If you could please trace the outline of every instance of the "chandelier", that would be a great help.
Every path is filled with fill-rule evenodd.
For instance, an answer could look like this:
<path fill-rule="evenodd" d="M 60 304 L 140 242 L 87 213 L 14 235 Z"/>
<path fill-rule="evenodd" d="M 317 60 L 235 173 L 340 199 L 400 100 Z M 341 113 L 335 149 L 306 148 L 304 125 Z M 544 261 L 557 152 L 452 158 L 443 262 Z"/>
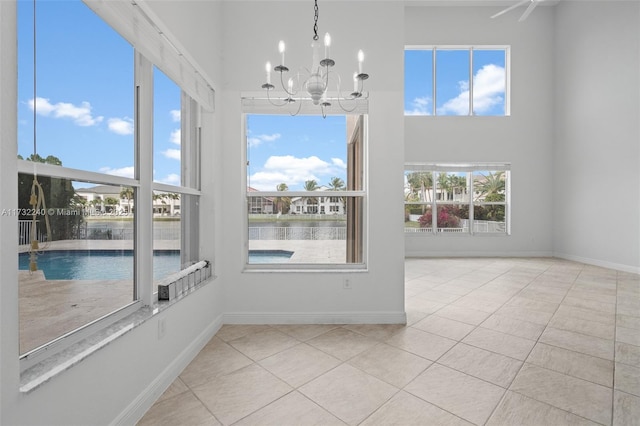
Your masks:
<path fill-rule="evenodd" d="M 353 112 L 358 105 L 348 108 L 348 102 L 368 98 L 368 93 L 363 91 L 364 81 L 368 79 L 369 75 L 363 72 L 364 53 L 360 49 L 358 53 L 358 69 L 353 75 L 353 91 L 344 97 L 341 91 L 341 77 L 331 69 L 335 66 L 335 61 L 330 56 L 331 37 L 327 32 L 324 37 L 324 49 L 319 41 L 318 32 L 318 2 L 315 0 L 314 11 L 313 41 L 311 45 L 312 51 L 312 64 L 311 69 L 301 67 L 295 76 L 285 78 L 290 69 L 285 66 L 285 43 L 281 40 L 278 47 L 280 55 L 280 64 L 273 68 L 270 62 L 266 62 L 266 82 L 261 87 L 267 92 L 267 98 L 272 105 L 279 107 L 290 106 L 290 115 L 297 115 L 300 111 L 303 101 L 310 100 L 313 104 L 321 108 L 322 116 L 326 118 L 326 109 L 332 106 L 332 101 L 337 101 L 341 109 L 346 112 Z M 282 97 L 274 97 L 269 94 L 276 87 L 271 81 L 272 70 L 279 75 L 280 85 L 286 95 Z M 327 94 L 330 83 L 335 80 L 337 96 L 331 98 Z M 297 108 L 291 106 L 297 104 Z"/>

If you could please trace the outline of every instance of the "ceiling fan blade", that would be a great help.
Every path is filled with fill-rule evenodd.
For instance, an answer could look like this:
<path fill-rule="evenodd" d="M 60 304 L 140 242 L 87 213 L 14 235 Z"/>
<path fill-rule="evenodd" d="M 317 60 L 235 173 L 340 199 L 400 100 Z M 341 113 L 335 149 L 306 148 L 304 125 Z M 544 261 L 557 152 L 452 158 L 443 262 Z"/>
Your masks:
<path fill-rule="evenodd" d="M 532 0 L 523 0 L 499 12 L 492 16 L 491 17 L 491 18 L 495 18 L 509 12 L 510 11 L 525 4 L 530 2 Z"/>
<path fill-rule="evenodd" d="M 540 2 L 539 0 L 531 0 L 531 3 L 520 18 L 519 21 L 520 22 L 524 21 L 535 8 Z"/>

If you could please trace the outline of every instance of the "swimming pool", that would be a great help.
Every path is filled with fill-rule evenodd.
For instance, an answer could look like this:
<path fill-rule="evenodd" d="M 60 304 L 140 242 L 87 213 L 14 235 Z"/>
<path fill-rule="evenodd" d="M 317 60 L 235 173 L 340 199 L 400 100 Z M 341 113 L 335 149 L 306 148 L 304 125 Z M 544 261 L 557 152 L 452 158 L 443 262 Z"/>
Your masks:
<path fill-rule="evenodd" d="M 38 254 L 37 261 L 38 269 L 42 270 L 47 280 L 129 280 L 133 278 L 133 250 L 49 250 Z M 154 281 L 180 270 L 180 250 L 154 250 L 153 265 Z M 294 252 L 282 250 L 249 250 L 249 264 L 277 263 L 287 262 Z M 19 270 L 29 270 L 29 253 L 19 253 Z"/>
<path fill-rule="evenodd" d="M 249 255 L 248 264 L 260 264 L 281 263 L 285 263 L 289 261 L 294 252 L 290 251 L 282 250 L 249 250 Z"/>
<path fill-rule="evenodd" d="M 133 278 L 133 250 L 49 250 L 37 255 L 37 268 L 43 272 L 47 280 L 129 280 Z M 170 274 L 180 271 L 180 250 L 154 250 L 153 266 L 155 280 L 160 279 Z M 19 270 L 29 270 L 29 253 L 19 253 Z"/>

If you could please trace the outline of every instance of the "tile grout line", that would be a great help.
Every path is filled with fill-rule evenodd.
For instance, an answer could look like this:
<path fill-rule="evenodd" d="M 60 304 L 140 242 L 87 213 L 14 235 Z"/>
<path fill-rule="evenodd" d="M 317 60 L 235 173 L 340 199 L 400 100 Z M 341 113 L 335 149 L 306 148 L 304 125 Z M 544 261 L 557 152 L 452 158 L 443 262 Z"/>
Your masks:
<path fill-rule="evenodd" d="M 507 394 L 511 389 L 511 387 L 518 376 L 527 362 L 526 361 L 529 357 L 531 353 L 538 343 L 540 338 L 546 329 L 547 325 L 545 327 L 538 337 L 519 367 L 517 372 L 514 375 L 506 389 L 500 401 L 496 405 L 488 417 L 484 424 L 488 423 L 495 413 Z M 531 284 L 531 282 L 535 281 L 535 278 L 526 285 L 526 286 L 513 296 L 510 300 L 511 300 L 519 294 Z M 543 272 L 547 272 L 551 266 L 549 266 L 542 272 L 535 277 L 538 278 L 545 273 Z M 560 304 L 559 304 L 557 310 L 559 308 Z"/>

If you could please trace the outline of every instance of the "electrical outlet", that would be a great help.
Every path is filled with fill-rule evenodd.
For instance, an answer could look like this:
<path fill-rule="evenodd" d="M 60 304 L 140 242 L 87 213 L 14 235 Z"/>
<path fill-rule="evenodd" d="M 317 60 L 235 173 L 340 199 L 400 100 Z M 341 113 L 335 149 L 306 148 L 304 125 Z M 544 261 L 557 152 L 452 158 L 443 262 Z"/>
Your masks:
<path fill-rule="evenodd" d="M 166 319 L 162 318 L 158 320 L 158 338 L 159 340 L 163 338 L 166 334 Z"/>
<path fill-rule="evenodd" d="M 352 288 L 352 284 L 350 279 L 349 278 L 345 278 L 343 282 L 343 288 L 346 289 L 350 289 Z"/>

